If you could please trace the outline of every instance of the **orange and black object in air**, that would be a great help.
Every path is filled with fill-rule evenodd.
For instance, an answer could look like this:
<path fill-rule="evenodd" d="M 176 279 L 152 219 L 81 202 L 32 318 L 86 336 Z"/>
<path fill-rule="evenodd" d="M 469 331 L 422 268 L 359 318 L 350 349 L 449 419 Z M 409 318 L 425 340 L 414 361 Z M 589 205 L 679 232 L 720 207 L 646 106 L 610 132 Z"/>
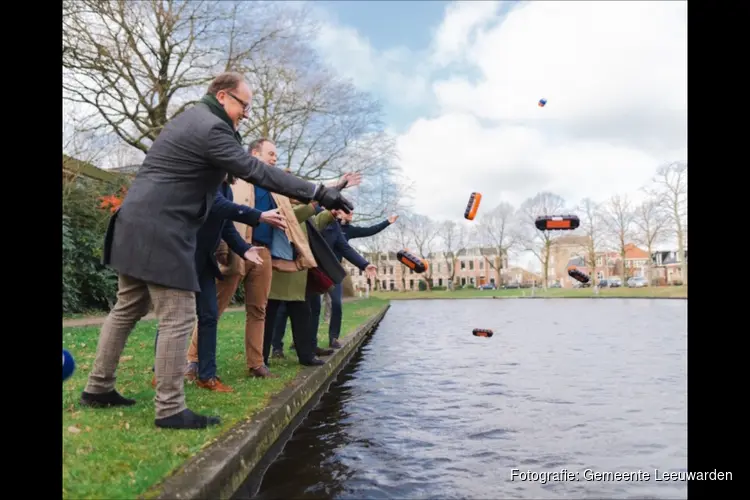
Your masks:
<path fill-rule="evenodd" d="M 570 266 L 568 269 L 568 275 L 572 278 L 582 283 L 588 283 L 591 278 L 579 270 L 574 266 Z"/>
<path fill-rule="evenodd" d="M 403 264 L 411 269 L 417 273 L 422 273 L 426 271 L 427 267 L 427 263 L 418 257 L 405 250 L 401 250 L 397 252 L 397 259 Z"/>
<path fill-rule="evenodd" d="M 493 336 L 493 331 L 489 329 L 484 329 L 476 328 L 472 332 L 474 336 L 482 337 L 486 337 L 488 338 Z"/>
<path fill-rule="evenodd" d="M 541 231 L 548 230 L 573 230 L 579 227 L 580 223 L 579 217 L 575 215 L 561 215 L 557 216 L 540 216 L 536 218 L 535 225 L 537 229 Z"/>
<path fill-rule="evenodd" d="M 481 200 L 482 194 L 475 192 L 471 194 L 467 207 L 465 211 L 464 217 L 469 220 L 473 220 L 475 217 Z"/>

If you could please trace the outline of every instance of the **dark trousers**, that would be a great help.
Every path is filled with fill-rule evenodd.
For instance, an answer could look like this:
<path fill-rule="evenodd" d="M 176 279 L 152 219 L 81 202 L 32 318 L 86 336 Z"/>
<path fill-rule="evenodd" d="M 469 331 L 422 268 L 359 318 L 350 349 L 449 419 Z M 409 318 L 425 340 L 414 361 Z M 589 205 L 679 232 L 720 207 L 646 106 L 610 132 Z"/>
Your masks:
<path fill-rule="evenodd" d="M 335 285 L 333 289 L 330 293 L 331 299 L 331 314 L 329 330 L 329 340 L 338 339 L 340 336 L 342 321 L 343 285 L 344 284 L 340 283 Z M 317 327 L 318 323 L 317 322 L 315 330 L 317 333 Z"/>
<path fill-rule="evenodd" d="M 274 328 L 272 340 L 272 348 L 276 351 L 283 351 L 283 340 L 289 316 L 286 305 L 287 303 L 282 301 L 279 306 L 278 311 L 275 317 L 265 316 L 274 322 Z"/>
<path fill-rule="evenodd" d="M 292 327 L 292 334 L 298 359 L 300 363 L 308 363 L 313 360 L 314 356 L 313 352 L 310 348 L 311 345 L 309 337 L 310 329 L 310 310 L 307 301 L 289 301 L 285 303 Z M 267 321 L 265 325 L 263 351 L 264 361 L 268 366 L 275 324 L 275 321 Z M 276 318 L 278 310 L 282 301 L 269 299 L 266 309 L 267 318 Z"/>
<path fill-rule="evenodd" d="M 211 269 L 207 268 L 199 272 L 199 284 L 202 292 L 196 292 L 196 309 L 198 320 L 198 355 L 199 359 L 198 376 L 200 380 L 206 381 L 216 377 L 217 368 L 216 357 L 218 314 L 217 291 L 215 277 Z M 156 334 L 155 347 L 158 340 L 159 330 Z"/>
<path fill-rule="evenodd" d="M 311 312 L 310 325 L 311 348 L 314 353 L 318 347 L 318 342 L 317 344 L 321 309 L 322 297 L 321 295 L 314 294 L 307 296 L 307 302 Z"/>

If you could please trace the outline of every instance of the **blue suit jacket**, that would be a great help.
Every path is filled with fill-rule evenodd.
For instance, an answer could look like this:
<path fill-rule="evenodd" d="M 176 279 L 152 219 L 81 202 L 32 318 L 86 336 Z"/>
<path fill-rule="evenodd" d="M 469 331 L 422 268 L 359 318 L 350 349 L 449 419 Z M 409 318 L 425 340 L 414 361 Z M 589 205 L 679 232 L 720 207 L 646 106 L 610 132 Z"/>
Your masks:
<path fill-rule="evenodd" d="M 347 241 L 352 239 L 372 236 L 380 232 L 390 225 L 390 223 L 387 219 L 380 223 L 372 226 L 366 227 L 354 226 L 350 224 L 342 224 L 341 227 L 343 233 Z"/>
<path fill-rule="evenodd" d="M 337 219 L 335 222 L 325 227 L 321 232 L 326 242 L 332 250 L 339 261 L 345 259 L 363 271 L 370 263 L 353 248 L 349 244 L 341 228 L 340 222 Z"/>
<path fill-rule="evenodd" d="M 218 279 L 222 279 L 222 275 L 219 269 L 215 254 L 221 240 L 223 239 L 232 251 L 241 257 L 251 247 L 240 235 L 232 223 L 225 223 L 229 221 L 235 221 L 255 227 L 260 223 L 260 211 L 250 207 L 233 203 L 233 193 L 229 184 L 225 181 L 220 186 L 216 194 L 215 200 L 205 221 L 197 235 L 195 259 L 196 259 L 196 269 L 199 276 L 208 266 Z"/>

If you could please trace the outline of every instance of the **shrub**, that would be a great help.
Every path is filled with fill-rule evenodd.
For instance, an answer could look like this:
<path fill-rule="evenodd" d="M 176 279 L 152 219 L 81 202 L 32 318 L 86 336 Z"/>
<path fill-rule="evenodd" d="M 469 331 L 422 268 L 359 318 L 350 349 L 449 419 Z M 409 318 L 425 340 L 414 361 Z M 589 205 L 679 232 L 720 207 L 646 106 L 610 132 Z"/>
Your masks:
<path fill-rule="evenodd" d="M 63 214 L 62 218 L 63 252 L 63 290 L 62 294 L 63 310 L 65 314 L 88 312 L 94 310 L 108 311 L 116 301 L 117 279 L 115 272 L 101 264 L 104 238 L 110 215 L 121 202 L 126 188 L 79 177 L 72 181 L 63 181 Z"/>

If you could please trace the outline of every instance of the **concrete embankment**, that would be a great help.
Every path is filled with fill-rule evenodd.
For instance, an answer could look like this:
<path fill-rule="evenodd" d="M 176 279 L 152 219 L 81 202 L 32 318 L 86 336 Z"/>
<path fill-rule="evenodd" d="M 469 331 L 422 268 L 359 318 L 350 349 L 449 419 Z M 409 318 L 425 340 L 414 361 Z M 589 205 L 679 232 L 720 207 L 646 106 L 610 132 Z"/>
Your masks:
<path fill-rule="evenodd" d="M 389 307 L 388 304 L 353 333 L 341 339 L 343 346 L 329 357 L 325 365 L 303 369 L 292 383 L 280 393 L 272 398 L 268 406 L 250 419 L 234 427 L 190 460 L 172 475 L 146 493 L 142 498 L 178 499 L 229 498 L 233 495 L 280 437 L 302 412 L 306 412 L 345 366 L 362 343 L 379 324 Z"/>

